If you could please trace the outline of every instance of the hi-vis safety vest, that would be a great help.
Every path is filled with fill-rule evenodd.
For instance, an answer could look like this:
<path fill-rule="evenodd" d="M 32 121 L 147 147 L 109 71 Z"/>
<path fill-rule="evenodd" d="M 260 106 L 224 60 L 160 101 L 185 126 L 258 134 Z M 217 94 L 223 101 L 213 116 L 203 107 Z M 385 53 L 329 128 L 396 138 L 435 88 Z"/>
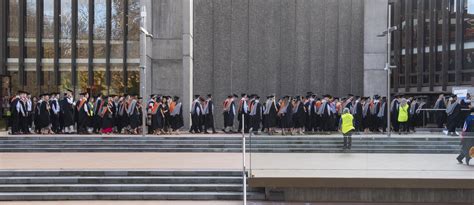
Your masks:
<path fill-rule="evenodd" d="M 341 116 L 342 123 L 341 126 L 341 130 L 344 135 L 350 131 L 355 129 L 353 125 L 353 116 L 351 114 L 347 113 L 342 115 Z"/>
<path fill-rule="evenodd" d="M 399 109 L 398 118 L 398 122 L 407 122 L 408 120 L 408 110 L 409 106 L 406 104 L 405 106 L 401 106 Z"/>

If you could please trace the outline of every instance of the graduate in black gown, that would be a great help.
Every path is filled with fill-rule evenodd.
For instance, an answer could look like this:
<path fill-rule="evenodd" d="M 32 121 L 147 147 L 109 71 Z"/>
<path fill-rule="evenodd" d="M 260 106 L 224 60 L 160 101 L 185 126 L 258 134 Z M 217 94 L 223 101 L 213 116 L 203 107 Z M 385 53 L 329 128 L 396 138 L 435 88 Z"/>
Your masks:
<path fill-rule="evenodd" d="M 113 130 L 113 102 L 112 97 L 106 96 L 104 96 L 102 100 L 103 101 L 105 105 L 101 106 L 100 110 L 99 111 L 99 116 L 102 121 L 101 124 L 101 130 L 102 134 L 111 134 Z"/>
<path fill-rule="evenodd" d="M 90 109 L 88 102 L 89 93 L 81 93 L 80 95 L 80 99 L 76 102 L 77 118 L 77 130 L 78 134 L 88 134 L 88 130 L 87 129 L 90 123 L 89 113 Z"/>
<path fill-rule="evenodd" d="M 133 95 L 133 97 L 131 97 L 129 103 L 130 103 L 127 110 L 127 113 L 129 117 L 130 127 L 130 133 L 133 134 L 138 134 L 138 127 L 141 125 L 140 120 L 140 115 L 138 103 L 138 99 L 137 95 Z"/>
<path fill-rule="evenodd" d="M 276 102 L 275 101 L 275 97 L 274 95 L 270 95 L 266 98 L 268 98 L 265 104 L 264 119 L 265 117 L 264 125 L 269 135 L 273 135 L 275 133 L 275 129 L 277 126 L 277 119 L 278 109 L 279 109 Z"/>
<path fill-rule="evenodd" d="M 191 108 L 191 112 L 190 110 L 192 123 L 189 133 L 201 133 L 202 131 L 202 121 L 201 123 L 202 117 L 201 117 L 203 109 L 202 108 L 200 99 L 200 95 L 195 95 L 194 101 L 192 103 Z"/>
<path fill-rule="evenodd" d="M 64 133 L 69 134 L 73 133 L 74 131 L 74 101 L 72 97 L 72 90 L 68 89 L 63 99 L 60 103 L 62 120 L 64 128 Z"/>
<path fill-rule="evenodd" d="M 254 98 L 251 103 L 249 116 L 251 120 L 250 125 L 254 133 L 257 135 L 259 134 L 260 124 L 262 123 L 263 107 L 261 103 L 260 102 L 260 96 L 256 95 L 254 95 Z"/>
<path fill-rule="evenodd" d="M 440 94 L 433 108 L 439 110 L 435 111 L 436 113 L 436 123 L 438 128 L 443 128 L 446 120 L 446 111 L 445 113 L 446 105 L 445 98 L 443 94 Z"/>
<path fill-rule="evenodd" d="M 179 134 L 179 129 L 183 127 L 184 126 L 183 113 L 182 103 L 178 100 L 181 99 L 177 96 L 174 96 L 170 107 L 171 125 L 172 133 L 177 134 Z"/>
<path fill-rule="evenodd" d="M 60 126 L 60 118 L 59 120 L 61 110 L 59 102 L 59 93 L 51 93 L 51 98 L 49 102 L 51 107 L 50 111 L 51 129 L 53 133 L 61 133 Z"/>
<path fill-rule="evenodd" d="M 305 104 L 304 106 L 303 100 L 300 96 L 296 96 L 293 105 L 293 118 L 294 126 L 296 134 L 304 134 L 304 128 L 308 114 L 307 115 Z"/>
<path fill-rule="evenodd" d="M 281 122 L 280 126 L 282 130 L 282 135 L 284 135 L 292 133 L 292 128 L 293 124 L 292 119 L 292 104 L 291 100 L 289 96 L 284 96 L 280 103 L 280 108 L 278 114 L 279 117 Z"/>
<path fill-rule="evenodd" d="M 235 95 L 229 95 L 225 101 L 224 100 L 223 107 L 224 123 L 224 127 L 223 131 L 226 133 L 232 133 L 233 131 L 234 119 L 236 112 L 234 99 L 235 100 L 238 96 L 234 94 Z"/>
<path fill-rule="evenodd" d="M 456 132 L 455 131 L 456 127 L 457 127 L 460 120 L 461 114 L 461 107 L 457 99 L 457 97 L 458 96 L 454 95 L 450 98 L 450 102 L 446 111 L 448 117 L 447 122 L 448 135 L 457 136 Z"/>
<path fill-rule="evenodd" d="M 51 132 L 50 127 L 50 112 L 51 108 L 49 100 L 49 94 L 44 94 L 43 97 L 43 99 L 40 105 L 39 116 L 39 117 L 41 124 L 41 133 L 44 134 L 48 134 Z"/>
<path fill-rule="evenodd" d="M 20 127 L 19 129 L 20 121 L 21 110 L 16 106 L 18 105 L 20 100 L 20 96 L 22 91 L 19 91 L 17 95 L 13 98 L 11 99 L 10 103 L 11 121 L 11 134 L 20 134 Z"/>
<path fill-rule="evenodd" d="M 211 129 L 213 134 L 217 133 L 214 127 L 214 104 L 212 98 L 212 94 L 208 94 L 207 97 L 207 98 L 204 102 L 204 108 L 203 106 L 204 112 L 204 133 L 208 134 L 208 129 Z"/>

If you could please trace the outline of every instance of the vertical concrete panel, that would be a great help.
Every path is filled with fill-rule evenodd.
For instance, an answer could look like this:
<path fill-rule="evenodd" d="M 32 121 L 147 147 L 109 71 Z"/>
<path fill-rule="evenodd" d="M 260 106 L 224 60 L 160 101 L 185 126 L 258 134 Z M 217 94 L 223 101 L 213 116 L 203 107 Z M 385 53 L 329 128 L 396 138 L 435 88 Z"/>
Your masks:
<path fill-rule="evenodd" d="M 352 0 L 352 13 L 351 36 L 351 64 L 350 62 L 351 68 L 351 90 L 350 92 L 356 95 L 363 95 L 364 78 L 363 76 L 364 72 L 363 63 L 363 50 L 364 28 L 364 4 L 363 0 Z"/>
<path fill-rule="evenodd" d="M 280 41 L 281 50 L 280 57 L 281 64 L 280 71 L 280 81 L 278 89 L 284 95 L 293 95 L 298 93 L 296 89 L 297 81 L 300 81 L 304 75 L 296 69 L 296 26 L 295 22 L 296 18 L 296 0 L 280 0 L 280 7 L 281 10 L 280 15 L 280 28 L 281 32 Z"/>
<path fill-rule="evenodd" d="M 351 46 L 351 36 L 352 14 L 352 1 L 339 1 L 339 7 L 338 40 L 338 76 L 337 91 L 334 95 L 340 96 L 344 96 L 351 91 L 351 82 L 353 79 L 351 76 Z"/>
<path fill-rule="evenodd" d="M 323 92 L 331 94 L 337 93 L 338 71 L 338 34 L 338 25 L 339 11 L 338 7 L 339 5 L 338 0 L 327 0 L 325 9 L 330 12 L 326 12 L 325 17 L 325 27 L 326 31 L 324 37 L 325 44 L 324 49 L 325 54 L 324 75 L 324 88 Z"/>
<path fill-rule="evenodd" d="M 152 94 L 158 94 L 168 95 L 175 96 L 173 95 L 182 96 L 182 59 L 157 59 L 152 61 L 152 71 L 153 75 L 152 82 L 153 80 Z"/>
<path fill-rule="evenodd" d="M 364 0 L 364 95 L 372 95 L 377 94 L 384 95 L 387 91 L 387 86 L 386 71 L 384 70 L 386 58 L 386 38 L 377 37 L 377 35 L 386 30 L 387 22 L 387 8 L 388 0 Z"/>
<path fill-rule="evenodd" d="M 248 13 L 249 0 L 232 0 L 232 20 L 231 43 L 232 44 L 231 51 L 232 55 L 231 56 L 232 80 L 233 81 L 231 91 L 232 93 L 236 93 L 249 92 L 248 89 L 249 61 L 248 57 L 249 43 L 249 17 Z"/>
<path fill-rule="evenodd" d="M 231 0 L 221 0 L 217 1 L 213 1 L 213 17 L 214 21 L 213 44 L 214 49 L 213 52 L 214 64 L 213 79 L 207 78 L 214 83 L 214 90 L 213 94 L 216 101 L 216 109 L 221 111 L 220 102 L 223 98 L 231 93 L 231 88 L 233 85 L 231 65 L 231 14 L 232 16 L 231 7 Z M 218 117 L 216 126 L 222 126 L 222 121 Z"/>
<path fill-rule="evenodd" d="M 311 22 L 312 4 L 311 0 L 296 0 L 295 4 L 296 10 L 296 29 L 296 45 L 295 68 L 295 72 L 298 80 L 295 81 L 296 88 L 295 92 L 302 94 L 312 89 L 311 76 L 310 60 L 311 56 L 310 44 L 311 40 Z"/>
<path fill-rule="evenodd" d="M 193 54 L 194 58 L 194 73 L 193 71 L 194 79 L 194 85 L 193 87 L 194 93 L 202 93 L 213 92 L 213 81 L 211 80 L 213 77 L 213 27 L 212 6 L 213 0 L 194 0 L 194 42 L 193 40 L 194 50 Z"/>
<path fill-rule="evenodd" d="M 280 93 L 278 89 L 280 65 L 280 42 L 279 40 L 281 35 L 280 28 L 280 5 L 273 0 L 259 0 L 257 1 L 250 1 L 250 75 L 249 90 L 255 93 L 259 94 L 276 93 L 278 96 Z"/>
<path fill-rule="evenodd" d="M 152 6 L 153 4 L 153 30 L 154 38 L 182 38 L 182 0 L 154 0 Z"/>
<path fill-rule="evenodd" d="M 311 9 L 310 16 L 310 45 L 309 43 L 310 62 L 309 66 L 311 71 L 307 74 L 311 77 L 310 87 L 309 90 L 321 95 L 324 91 L 325 68 L 325 44 L 326 22 L 325 18 L 326 12 L 326 0 L 310 0 L 310 5 L 307 6 Z"/>

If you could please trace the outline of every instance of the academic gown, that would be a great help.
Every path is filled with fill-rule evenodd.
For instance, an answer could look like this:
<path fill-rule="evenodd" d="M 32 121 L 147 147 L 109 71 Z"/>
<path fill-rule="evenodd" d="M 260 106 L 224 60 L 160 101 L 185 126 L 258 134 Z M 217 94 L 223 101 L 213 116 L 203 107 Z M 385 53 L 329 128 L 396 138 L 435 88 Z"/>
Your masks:
<path fill-rule="evenodd" d="M 227 127 L 233 127 L 235 114 L 234 115 L 235 107 L 235 102 L 231 102 L 231 106 L 230 104 L 229 110 L 224 113 L 224 126 Z"/>
<path fill-rule="evenodd" d="M 179 106 L 179 111 L 177 115 L 171 116 L 171 127 L 173 130 L 177 130 L 183 127 L 184 126 L 184 122 L 182 113 L 182 106 Z M 175 109 L 177 109 L 176 107 Z"/>
<path fill-rule="evenodd" d="M 298 107 L 294 108 L 293 120 L 295 129 L 296 128 L 302 128 L 305 126 L 306 122 L 306 118 L 307 114 L 304 107 L 303 103 L 300 103 L 296 105 Z"/>
<path fill-rule="evenodd" d="M 205 122 L 204 125 L 206 128 L 213 128 L 214 126 L 213 109 L 214 105 L 213 107 L 213 101 L 209 100 L 211 101 L 208 101 L 208 112 L 209 113 L 205 114 L 204 119 L 205 117 L 204 122 Z"/>
<path fill-rule="evenodd" d="M 454 109 L 450 116 L 449 114 L 448 116 L 447 123 L 448 132 L 455 132 L 456 127 L 457 127 L 460 120 L 461 114 L 461 106 L 458 104 L 456 104 Z"/>
<path fill-rule="evenodd" d="M 16 106 L 20 99 L 16 98 L 12 100 L 10 104 L 11 118 L 11 126 L 12 134 L 17 134 L 15 133 L 19 132 L 19 117 L 20 113 L 17 110 Z"/>
<path fill-rule="evenodd" d="M 101 123 L 102 133 L 108 133 L 112 132 L 113 124 L 113 113 L 111 109 L 113 108 L 112 106 L 106 107 L 104 107 L 108 105 L 104 105 L 103 110 L 99 111 L 102 112 L 100 118 L 101 116 Z"/>
<path fill-rule="evenodd" d="M 61 107 L 62 119 L 65 127 L 68 127 L 74 125 L 74 115 L 73 117 L 74 110 L 73 105 L 68 102 L 67 98 L 64 98 L 61 102 Z"/>
<path fill-rule="evenodd" d="M 265 127 L 268 128 L 272 128 L 277 127 L 277 114 L 278 112 L 276 107 L 275 102 L 272 102 L 272 103 L 270 107 L 265 109 L 270 109 L 268 113 L 265 117 Z"/>
<path fill-rule="evenodd" d="M 252 109 L 255 109 L 255 115 L 249 115 L 251 120 L 250 125 L 253 129 L 254 132 L 258 131 L 260 128 L 260 126 L 262 118 L 262 107 L 261 103 L 258 103 L 254 102 L 253 106 L 255 106 L 256 107 Z"/>
<path fill-rule="evenodd" d="M 43 101 L 40 105 L 40 114 L 41 128 L 47 128 L 49 126 L 50 122 L 50 114 L 48 108 L 48 102 Z"/>

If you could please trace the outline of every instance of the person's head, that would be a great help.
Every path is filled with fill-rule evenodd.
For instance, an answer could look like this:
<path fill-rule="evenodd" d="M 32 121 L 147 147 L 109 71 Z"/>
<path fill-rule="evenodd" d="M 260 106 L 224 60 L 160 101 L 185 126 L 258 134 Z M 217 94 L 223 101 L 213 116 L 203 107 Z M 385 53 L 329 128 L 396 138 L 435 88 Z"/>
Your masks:
<path fill-rule="evenodd" d="M 408 105 L 407 104 L 407 99 L 406 98 L 402 98 L 400 104 L 402 106 Z"/>
<path fill-rule="evenodd" d="M 212 99 L 212 94 L 208 94 L 207 97 L 207 99 Z"/>
<path fill-rule="evenodd" d="M 344 108 L 343 110 L 343 114 L 345 114 L 350 113 L 350 109 L 348 108 Z"/>
<path fill-rule="evenodd" d="M 44 100 L 47 101 L 48 101 L 50 97 L 49 94 L 45 94 L 44 96 Z"/>
<path fill-rule="evenodd" d="M 444 94 L 440 94 L 438 99 L 443 99 L 444 98 Z"/>

